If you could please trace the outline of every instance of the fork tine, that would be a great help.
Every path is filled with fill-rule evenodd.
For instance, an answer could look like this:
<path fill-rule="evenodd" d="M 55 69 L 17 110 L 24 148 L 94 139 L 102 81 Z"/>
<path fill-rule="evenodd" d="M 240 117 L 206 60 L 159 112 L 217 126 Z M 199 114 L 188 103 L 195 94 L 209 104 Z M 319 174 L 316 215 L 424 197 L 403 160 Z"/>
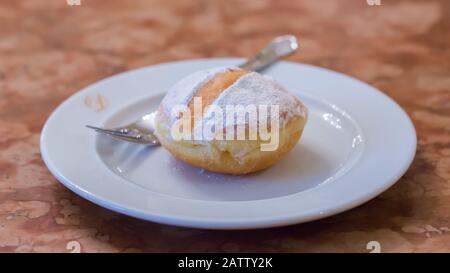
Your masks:
<path fill-rule="evenodd" d="M 108 135 L 124 140 L 134 141 L 138 141 L 142 139 L 143 138 L 140 134 L 132 136 L 131 135 L 127 135 L 123 133 L 118 132 L 113 130 L 101 129 L 102 128 L 98 129 L 89 127 L 87 127 L 93 129 L 97 132 L 103 134 Z"/>
<path fill-rule="evenodd" d="M 117 139 L 134 141 L 139 141 L 143 139 L 142 135 L 137 135 L 133 136 L 127 135 L 120 135 L 104 132 L 100 132 L 99 130 L 100 133 L 112 136 Z"/>
<path fill-rule="evenodd" d="M 128 131 L 123 129 L 119 130 L 106 129 L 89 125 L 86 125 L 86 127 L 94 130 L 98 132 L 108 133 L 118 135 L 127 135 L 128 133 Z"/>

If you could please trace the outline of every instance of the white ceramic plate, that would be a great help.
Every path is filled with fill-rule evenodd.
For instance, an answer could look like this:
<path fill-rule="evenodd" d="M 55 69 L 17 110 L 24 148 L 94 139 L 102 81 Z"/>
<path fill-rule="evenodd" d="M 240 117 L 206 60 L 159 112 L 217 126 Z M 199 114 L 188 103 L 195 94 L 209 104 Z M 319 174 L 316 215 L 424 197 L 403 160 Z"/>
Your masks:
<path fill-rule="evenodd" d="M 362 82 L 341 74 L 314 66 L 285 62 L 278 63 L 265 72 L 272 76 L 302 100 L 309 109 L 309 118 L 301 140 L 294 149 L 278 164 L 260 173 L 244 176 L 230 176 L 206 172 L 176 160 L 161 147 L 152 148 L 114 141 L 85 128 L 87 124 L 109 127 L 122 125 L 154 110 L 168 88 L 184 76 L 195 71 L 211 67 L 239 64 L 243 59 L 226 58 L 194 60 L 162 64 L 123 73 L 98 82 L 85 88 L 69 98 L 54 111 L 43 128 L 41 139 L 41 150 L 44 161 L 55 177 L 71 190 L 96 204 L 124 214 L 147 220 L 174 225 L 216 229 L 240 229 L 278 226 L 311 221 L 341 212 L 361 204 L 381 193 L 397 181 L 408 168 L 414 156 L 416 147 L 416 134 L 412 123 L 403 110 L 392 100 L 376 89 Z"/>

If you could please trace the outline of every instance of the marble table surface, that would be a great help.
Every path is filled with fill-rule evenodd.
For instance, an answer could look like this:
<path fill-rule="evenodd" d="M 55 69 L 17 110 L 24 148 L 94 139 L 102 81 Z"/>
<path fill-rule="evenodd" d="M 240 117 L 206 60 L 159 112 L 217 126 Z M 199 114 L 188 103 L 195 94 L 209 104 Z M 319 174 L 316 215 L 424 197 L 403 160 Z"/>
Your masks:
<path fill-rule="evenodd" d="M 79 6 L 69 6 L 65 0 L 18 0 L 2 2 L 0 6 L 0 252 L 66 252 L 72 251 L 93 252 L 247 252 L 251 251 L 274 252 L 370 252 L 366 248 L 368 241 L 379 241 L 382 252 L 450 252 L 450 0 L 381 1 L 381 5 L 368 5 L 365 0 L 311 0 L 185 1 L 165 0 L 109 1 L 81 0 Z M 293 33 L 302 40 L 301 54 L 290 57 L 291 61 L 313 64 L 346 73 L 376 86 L 397 101 L 413 119 L 418 135 L 418 150 L 411 167 L 397 184 L 370 202 L 344 213 L 315 222 L 286 227 L 251 231 L 210 231 L 172 227 L 138 220 L 101 208 L 77 196 L 62 186 L 49 172 L 42 161 L 39 148 L 40 131 L 49 114 L 62 101 L 81 88 L 102 78 L 130 69 L 170 61 L 205 57 L 250 56 L 275 35 Z"/>

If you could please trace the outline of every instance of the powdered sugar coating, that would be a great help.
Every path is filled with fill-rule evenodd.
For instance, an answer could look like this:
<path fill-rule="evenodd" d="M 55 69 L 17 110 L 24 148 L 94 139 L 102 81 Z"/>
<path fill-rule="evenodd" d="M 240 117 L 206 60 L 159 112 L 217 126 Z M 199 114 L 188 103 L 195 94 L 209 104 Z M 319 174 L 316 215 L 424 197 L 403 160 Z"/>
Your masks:
<path fill-rule="evenodd" d="M 178 82 L 170 88 L 162 101 L 162 105 L 168 113 L 177 105 L 187 105 L 198 90 L 211 79 L 218 74 L 223 73 L 232 69 L 227 67 L 218 67 L 216 68 L 208 69 L 199 71 L 189 75 Z"/>
<path fill-rule="evenodd" d="M 281 129 L 292 117 L 297 116 L 306 117 L 307 113 L 307 109 L 299 100 L 271 77 L 254 72 L 250 72 L 237 80 L 220 94 L 212 103 L 222 109 L 223 113 L 225 113 L 227 105 L 239 105 L 243 106 L 254 105 L 257 107 L 264 105 L 271 106 L 276 104 L 279 108 L 280 119 L 279 124 Z M 199 71 L 190 75 L 175 84 L 168 92 L 162 102 L 163 107 L 173 123 L 177 118 L 169 115 L 174 107 L 181 105 L 188 105 L 195 95 L 197 91 L 211 79 L 218 74 L 237 69 L 236 67 L 221 67 Z M 210 127 L 215 123 L 214 114 L 211 110 L 207 110 L 204 114 L 202 121 L 196 124 L 197 126 Z M 270 118 L 270 111 L 267 111 L 267 117 Z M 241 125 L 237 123 L 233 125 Z M 243 122 L 248 123 L 248 120 Z"/>
<path fill-rule="evenodd" d="M 263 105 L 279 105 L 279 113 L 282 114 L 280 118 L 280 125 L 284 125 L 288 120 L 294 116 L 306 117 L 306 109 L 298 99 L 272 78 L 268 76 L 260 74 L 256 72 L 252 72 L 243 76 L 221 93 L 213 103 L 225 110 L 226 105 L 241 105 L 243 106 L 254 105 L 258 106 Z M 205 119 L 209 116 L 207 111 L 203 119 Z"/>

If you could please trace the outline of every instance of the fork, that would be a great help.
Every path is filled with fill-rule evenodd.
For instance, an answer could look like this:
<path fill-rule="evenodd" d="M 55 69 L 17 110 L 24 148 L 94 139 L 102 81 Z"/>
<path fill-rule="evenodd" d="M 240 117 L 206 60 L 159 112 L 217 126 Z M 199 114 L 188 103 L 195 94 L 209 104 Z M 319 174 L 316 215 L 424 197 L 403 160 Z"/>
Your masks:
<path fill-rule="evenodd" d="M 88 125 L 86 127 L 94 130 L 99 133 L 110 136 L 118 140 L 125 141 L 152 146 L 159 145 L 159 141 L 154 134 L 155 129 L 154 118 L 157 112 L 155 111 L 141 117 L 137 121 L 121 127 L 109 129 Z M 297 49 L 299 45 L 295 36 L 291 35 L 284 35 L 275 38 L 259 52 L 253 57 L 248 60 L 244 63 L 238 66 L 243 69 L 253 71 L 261 71 L 281 59 L 294 53 Z"/>

